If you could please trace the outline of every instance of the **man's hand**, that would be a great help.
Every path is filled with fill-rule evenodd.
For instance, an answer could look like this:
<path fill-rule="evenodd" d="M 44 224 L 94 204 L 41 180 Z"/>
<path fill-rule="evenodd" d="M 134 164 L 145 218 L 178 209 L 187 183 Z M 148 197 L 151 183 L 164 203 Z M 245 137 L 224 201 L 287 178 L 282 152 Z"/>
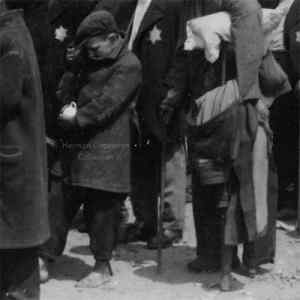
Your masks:
<path fill-rule="evenodd" d="M 256 108 L 259 114 L 262 118 L 263 120 L 267 120 L 269 118 L 269 114 L 270 114 L 269 110 L 262 100 L 258 100 L 257 105 L 256 103 Z"/>

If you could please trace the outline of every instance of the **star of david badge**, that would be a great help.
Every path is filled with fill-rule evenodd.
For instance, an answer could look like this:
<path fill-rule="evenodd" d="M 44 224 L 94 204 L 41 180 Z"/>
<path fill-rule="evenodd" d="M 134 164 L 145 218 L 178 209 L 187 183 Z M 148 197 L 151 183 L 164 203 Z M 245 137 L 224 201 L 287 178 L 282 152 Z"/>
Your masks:
<path fill-rule="evenodd" d="M 154 45 L 158 42 L 162 40 L 161 34 L 162 32 L 162 30 L 160 29 L 155 25 L 151 31 L 150 30 L 149 38 L 150 42 Z"/>
<path fill-rule="evenodd" d="M 55 39 L 61 42 L 63 42 L 67 36 L 67 32 L 68 30 L 62 26 L 61 26 L 55 29 Z"/>
<path fill-rule="evenodd" d="M 299 31 L 297 32 L 296 33 L 296 42 L 300 42 L 300 31 Z"/>

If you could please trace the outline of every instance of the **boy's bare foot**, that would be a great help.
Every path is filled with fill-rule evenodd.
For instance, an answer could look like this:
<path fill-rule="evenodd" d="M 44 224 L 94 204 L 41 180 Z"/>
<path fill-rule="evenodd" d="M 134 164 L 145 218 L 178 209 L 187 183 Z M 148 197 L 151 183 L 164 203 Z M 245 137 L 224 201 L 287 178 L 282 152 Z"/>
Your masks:
<path fill-rule="evenodd" d="M 78 282 L 76 285 L 77 288 L 96 288 L 104 285 L 110 282 L 111 281 L 111 277 L 108 273 L 100 272 L 94 270 L 89 274 Z"/>
<path fill-rule="evenodd" d="M 40 258 L 39 259 L 39 271 L 40 283 L 44 283 L 48 281 L 49 279 L 49 274 L 46 261 L 44 259 Z"/>
<path fill-rule="evenodd" d="M 101 286 L 106 285 L 111 282 L 112 275 L 113 275 L 111 267 L 109 262 L 107 261 L 96 262 L 94 269 L 94 270 L 76 284 L 76 287 L 81 288 L 96 288 Z"/>

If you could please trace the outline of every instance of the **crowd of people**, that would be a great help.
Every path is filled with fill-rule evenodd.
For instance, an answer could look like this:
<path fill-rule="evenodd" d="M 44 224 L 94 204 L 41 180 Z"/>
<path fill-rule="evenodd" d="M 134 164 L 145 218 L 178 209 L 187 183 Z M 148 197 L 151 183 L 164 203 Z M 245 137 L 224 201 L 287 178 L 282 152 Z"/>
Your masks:
<path fill-rule="evenodd" d="M 248 277 L 255 277 L 260 264 L 275 262 L 275 223 L 278 209 L 295 209 L 297 188 L 298 136 L 298 102 L 300 94 L 300 0 L 0 0 L 0 299 L 40 299 L 39 284 L 49 279 L 48 265 L 63 253 L 69 231 L 77 214 L 82 213 L 81 230 L 88 232 L 94 263 L 93 271 L 76 283 L 81 288 L 100 288 L 110 282 L 113 275 L 112 255 L 117 244 L 143 241 L 150 250 L 170 247 L 183 238 L 186 196 L 189 176 L 191 178 L 191 192 L 197 245 L 195 259 L 187 265 L 192 272 L 221 271 L 219 286 L 222 291 L 230 291 L 233 287 L 232 270 L 238 270 Z M 130 199 L 135 221 L 128 224 L 125 202 Z M 239 258 L 237 248 L 243 244 L 243 256 Z"/>

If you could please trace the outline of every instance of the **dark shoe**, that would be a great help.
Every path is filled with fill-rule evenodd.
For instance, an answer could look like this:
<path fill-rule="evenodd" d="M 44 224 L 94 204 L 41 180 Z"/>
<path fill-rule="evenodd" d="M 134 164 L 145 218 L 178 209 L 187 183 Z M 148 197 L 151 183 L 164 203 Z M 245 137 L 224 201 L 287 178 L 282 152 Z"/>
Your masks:
<path fill-rule="evenodd" d="M 155 236 L 148 240 L 147 244 L 147 248 L 151 250 L 153 250 L 158 249 L 159 245 L 158 236 Z M 161 248 L 163 249 L 171 247 L 173 244 L 174 239 L 172 238 L 170 238 L 165 235 L 163 235 L 161 241 Z"/>
<path fill-rule="evenodd" d="M 203 272 L 215 272 L 219 270 L 220 268 L 220 264 L 215 259 L 214 261 L 201 258 L 202 257 L 198 257 L 186 265 L 189 271 L 198 273 Z"/>
<path fill-rule="evenodd" d="M 173 243 L 179 243 L 182 239 L 183 235 L 182 230 L 168 230 L 168 229 L 164 231 L 164 235 L 168 238 L 173 240 Z"/>
<path fill-rule="evenodd" d="M 246 268 L 247 272 L 246 276 L 248 276 L 248 277 L 253 279 L 254 278 L 255 278 L 258 273 L 256 268 L 252 267 L 253 268 Z"/>
<path fill-rule="evenodd" d="M 133 223 L 135 224 L 127 224 L 124 234 L 123 238 L 122 239 L 124 243 L 127 243 L 139 241 L 147 241 L 149 238 L 149 236 L 144 228 L 139 224 Z"/>

